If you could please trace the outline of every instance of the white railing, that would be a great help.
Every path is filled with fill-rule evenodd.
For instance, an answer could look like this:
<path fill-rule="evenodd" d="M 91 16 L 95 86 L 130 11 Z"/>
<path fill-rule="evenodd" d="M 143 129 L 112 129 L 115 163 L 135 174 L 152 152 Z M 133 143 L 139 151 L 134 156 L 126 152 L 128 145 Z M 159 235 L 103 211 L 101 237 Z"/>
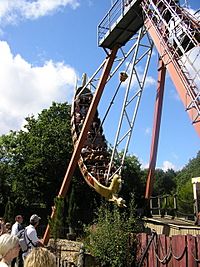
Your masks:
<path fill-rule="evenodd" d="M 98 26 L 98 45 L 99 45 L 101 40 L 103 39 L 105 35 L 111 31 L 111 28 L 114 23 L 121 17 L 119 16 L 123 16 L 125 7 L 127 2 L 127 0 L 118 0 L 114 2 L 114 3 L 108 12 L 102 20 Z"/>

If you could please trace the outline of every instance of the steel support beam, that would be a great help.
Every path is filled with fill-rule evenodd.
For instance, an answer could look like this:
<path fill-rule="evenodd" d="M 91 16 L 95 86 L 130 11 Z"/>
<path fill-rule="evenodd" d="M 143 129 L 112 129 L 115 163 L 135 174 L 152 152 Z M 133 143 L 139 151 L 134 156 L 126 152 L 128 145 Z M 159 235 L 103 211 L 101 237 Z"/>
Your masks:
<path fill-rule="evenodd" d="M 163 101 L 164 91 L 165 78 L 166 74 L 166 69 L 164 64 L 161 58 L 159 58 L 158 69 L 158 73 L 157 90 L 155 106 L 154 115 L 154 121 L 152 133 L 152 140 L 151 145 L 150 160 L 147 179 L 146 186 L 145 199 L 149 200 L 152 194 L 153 187 L 154 181 L 154 177 L 156 162 L 158 145 L 160 128 Z"/>

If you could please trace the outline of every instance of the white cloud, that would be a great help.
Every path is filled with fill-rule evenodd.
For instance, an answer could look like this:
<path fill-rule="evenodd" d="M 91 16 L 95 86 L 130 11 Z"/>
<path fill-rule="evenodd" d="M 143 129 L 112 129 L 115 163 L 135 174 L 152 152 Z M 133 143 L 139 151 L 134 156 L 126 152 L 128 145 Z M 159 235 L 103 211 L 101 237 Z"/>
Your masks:
<path fill-rule="evenodd" d="M 166 162 L 165 160 L 162 164 L 162 166 L 156 166 L 156 169 L 161 169 L 166 172 L 167 170 L 172 169 L 175 171 L 179 170 L 178 169 L 172 162 L 166 160 Z M 148 169 L 149 167 L 149 163 L 143 162 L 141 159 L 140 161 L 142 165 L 142 167 L 141 165 L 142 169 Z"/>
<path fill-rule="evenodd" d="M 178 102 L 182 102 L 181 101 L 180 97 L 177 91 L 170 87 L 169 92 L 171 99 L 172 99 Z"/>
<path fill-rule="evenodd" d="M 94 2 L 90 0 L 88 0 L 88 6 L 90 7 L 94 5 Z"/>
<path fill-rule="evenodd" d="M 166 170 L 170 169 L 176 170 L 176 168 L 174 164 L 169 161 L 167 161 L 167 160 L 163 162 L 163 166 L 160 168 L 164 171 L 168 171 Z"/>
<path fill-rule="evenodd" d="M 9 46 L 6 42 L 0 41 L 0 97 L 1 101 L 0 112 L 0 134 L 6 133 L 10 130 L 17 130 L 20 128 L 25 117 L 32 114 L 37 115 L 42 109 L 47 108 L 52 104 L 52 101 L 60 102 L 71 101 L 76 80 L 76 75 L 75 71 L 72 67 L 68 66 L 61 62 L 46 61 L 42 67 L 34 67 L 29 63 L 27 62 L 19 55 L 14 56 L 10 50 Z"/>
<path fill-rule="evenodd" d="M 149 163 L 144 163 L 140 158 L 141 166 L 141 167 L 144 171 L 144 169 L 148 169 L 149 167 Z"/>
<path fill-rule="evenodd" d="M 147 75 L 145 79 L 145 88 L 150 87 L 151 87 L 151 86 L 156 84 L 156 80 L 153 77 L 149 75 Z M 139 81 L 140 83 L 143 79 L 144 73 L 144 67 L 142 66 L 139 66 L 135 67 L 135 69 L 137 73 Z M 138 81 L 135 74 L 134 76 L 133 74 L 131 84 L 132 89 L 133 88 L 138 88 L 139 85 Z M 131 74 L 131 69 L 133 64 L 130 64 L 130 66 L 128 61 L 126 64 L 127 67 L 129 65 L 127 72 L 128 76 L 132 75 Z M 128 78 L 123 84 L 123 85 L 121 86 L 126 87 L 129 81 Z"/>
<path fill-rule="evenodd" d="M 71 8 L 75 9 L 80 5 L 78 0 L 38 0 L 34 1 L 20 0 L 2 0 L 4 1 L 0 1 L 0 19 L 1 25 L 11 24 L 17 23 L 19 20 L 24 19 L 36 19 L 42 16 L 48 15 L 53 13 L 63 8 L 68 5 L 72 7 Z"/>
<path fill-rule="evenodd" d="M 145 130 L 145 135 L 150 135 L 151 133 L 151 128 L 149 127 L 148 126 Z"/>

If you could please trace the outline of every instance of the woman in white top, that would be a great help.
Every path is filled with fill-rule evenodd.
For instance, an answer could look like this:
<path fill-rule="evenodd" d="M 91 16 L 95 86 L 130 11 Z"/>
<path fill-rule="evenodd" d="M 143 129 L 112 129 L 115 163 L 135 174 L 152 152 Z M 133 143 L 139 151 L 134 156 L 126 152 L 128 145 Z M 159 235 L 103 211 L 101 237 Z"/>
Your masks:
<path fill-rule="evenodd" d="M 9 234 L 5 233 L 7 234 L 2 234 L 0 237 L 0 267 L 8 267 L 12 260 L 18 256 L 20 248 L 19 244 L 19 240 L 16 236 Z"/>

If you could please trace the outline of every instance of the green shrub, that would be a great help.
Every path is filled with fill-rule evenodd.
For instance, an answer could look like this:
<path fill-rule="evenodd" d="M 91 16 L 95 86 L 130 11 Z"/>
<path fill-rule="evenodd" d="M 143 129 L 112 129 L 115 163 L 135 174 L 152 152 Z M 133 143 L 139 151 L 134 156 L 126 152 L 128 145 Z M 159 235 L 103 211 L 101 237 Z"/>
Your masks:
<path fill-rule="evenodd" d="M 53 218 L 49 218 L 50 231 L 52 236 L 55 242 L 60 236 L 60 233 L 63 226 L 63 216 L 64 202 L 64 198 L 62 197 L 57 197 L 54 199 L 55 209 L 55 213 Z"/>
<path fill-rule="evenodd" d="M 118 207 L 114 207 L 108 204 L 100 207 L 97 213 L 97 218 L 92 225 L 85 228 L 86 237 L 85 240 L 85 246 L 94 257 L 100 262 L 101 266 L 120 267 L 131 266 L 132 263 L 135 257 L 134 253 L 136 246 L 136 240 L 133 233 L 138 230 L 137 225 L 137 221 L 134 216 L 133 207 L 128 211 L 121 211 Z"/>

